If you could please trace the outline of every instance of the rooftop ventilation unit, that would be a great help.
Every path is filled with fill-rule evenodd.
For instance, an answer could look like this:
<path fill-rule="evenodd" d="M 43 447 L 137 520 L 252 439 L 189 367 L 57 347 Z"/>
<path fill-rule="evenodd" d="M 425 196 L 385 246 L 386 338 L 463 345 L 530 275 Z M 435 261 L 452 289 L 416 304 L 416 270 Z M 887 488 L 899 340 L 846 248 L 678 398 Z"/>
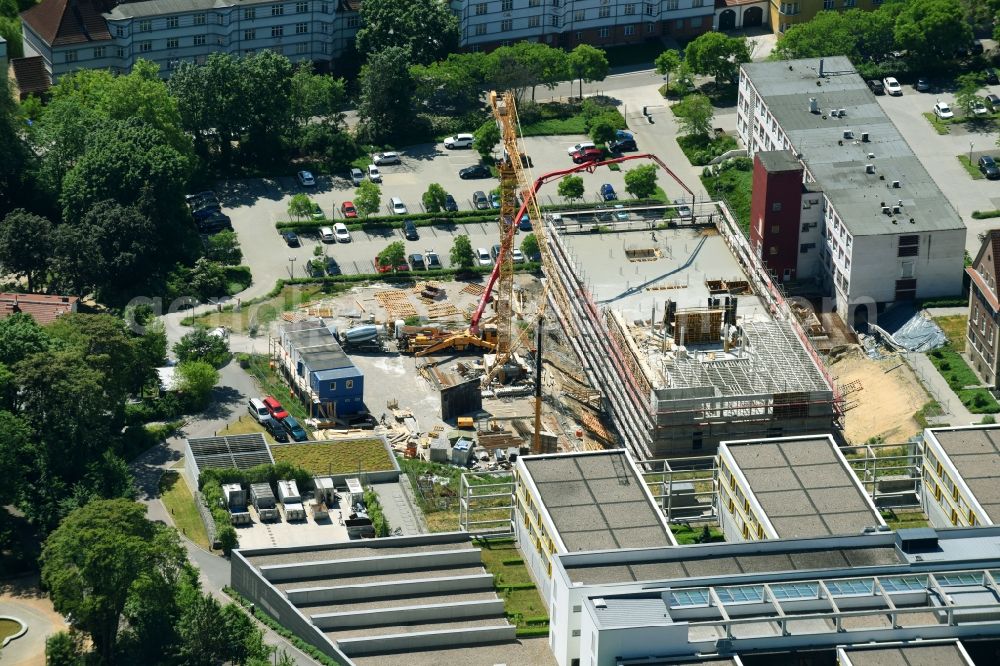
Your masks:
<path fill-rule="evenodd" d="M 897 205 L 892 207 L 892 210 L 893 214 L 900 214 L 901 212 L 901 206 Z"/>
<path fill-rule="evenodd" d="M 902 200 L 898 200 L 896 205 L 901 207 L 902 205 L 903 207 L 903 202 Z"/>
<path fill-rule="evenodd" d="M 882 213 L 886 215 L 890 215 L 891 211 L 890 207 L 886 206 L 882 206 Z"/>
<path fill-rule="evenodd" d="M 853 139 L 854 135 L 852 130 L 847 130 L 846 128 L 843 132 L 843 138 L 846 139 Z"/>
<path fill-rule="evenodd" d="M 863 132 L 861 136 L 861 141 L 864 142 L 868 142 L 869 140 L 869 133 L 867 132 Z"/>
<path fill-rule="evenodd" d="M 865 173 L 870 174 L 874 174 L 875 172 L 875 165 L 870 163 L 865 165 Z"/>
<path fill-rule="evenodd" d="M 897 189 L 901 188 L 901 184 L 899 180 L 893 180 L 892 183 L 892 188 Z"/>
<path fill-rule="evenodd" d="M 875 159 L 875 154 L 870 152 L 867 154 L 868 159 Z"/>
<path fill-rule="evenodd" d="M 837 115 L 842 118 L 846 116 L 846 111 L 843 107 L 837 110 Z"/>
<path fill-rule="evenodd" d="M 814 114 L 818 114 L 820 110 L 817 98 L 813 97 L 809 97 L 809 111 Z"/>

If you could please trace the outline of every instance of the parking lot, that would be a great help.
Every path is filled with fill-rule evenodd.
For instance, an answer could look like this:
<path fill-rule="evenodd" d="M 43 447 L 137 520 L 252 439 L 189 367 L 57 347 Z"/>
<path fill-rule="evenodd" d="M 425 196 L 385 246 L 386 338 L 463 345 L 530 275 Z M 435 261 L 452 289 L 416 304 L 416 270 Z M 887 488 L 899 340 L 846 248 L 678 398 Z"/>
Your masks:
<path fill-rule="evenodd" d="M 455 225 L 419 228 L 420 240 L 405 240 L 398 228 L 377 232 L 353 231 L 351 243 L 321 244 L 316 236 L 300 235 L 301 247 L 287 247 L 274 227 L 276 222 L 288 219 L 287 208 L 291 196 L 303 192 L 320 205 L 324 213 L 342 222 L 339 212 L 340 203 L 353 197 L 355 188 L 345 174 L 318 175 L 316 187 L 302 188 L 292 174 L 273 180 L 254 179 L 227 183 L 220 187 L 219 195 L 240 239 L 246 263 L 252 267 L 255 283 L 271 285 L 276 279 L 305 276 L 306 263 L 315 258 L 314 249 L 321 245 L 326 255 L 334 258 L 344 274 L 373 272 L 373 258 L 392 241 L 401 240 L 406 244 L 407 254 L 435 250 L 446 267 L 455 235 L 467 234 L 474 248 L 488 248 L 498 241 L 497 228 L 489 224 Z M 383 214 L 388 215 L 388 199 L 393 196 L 399 196 L 411 212 L 422 212 L 421 197 L 431 183 L 439 183 L 455 197 L 461 210 L 472 210 L 472 194 L 479 190 L 487 192 L 497 186 L 497 179 L 463 180 L 458 177 L 459 169 L 479 162 L 478 153 L 471 150 L 445 150 L 441 144 L 424 145 L 401 151 L 403 164 L 379 167 L 382 173 Z M 529 171 L 530 180 L 546 172 L 573 167 L 566 148 L 587 138 L 583 136 L 528 137 L 523 144 L 534 165 Z M 598 201 L 598 190 L 603 183 L 609 183 L 624 197 L 624 175 L 626 167 L 618 173 L 603 167 L 593 174 L 583 173 L 586 201 Z M 563 203 L 556 193 L 556 184 L 552 183 L 539 193 L 540 204 Z M 662 172 L 659 182 L 670 197 L 681 197 L 682 191 Z M 640 137 L 639 150 L 644 150 Z"/>

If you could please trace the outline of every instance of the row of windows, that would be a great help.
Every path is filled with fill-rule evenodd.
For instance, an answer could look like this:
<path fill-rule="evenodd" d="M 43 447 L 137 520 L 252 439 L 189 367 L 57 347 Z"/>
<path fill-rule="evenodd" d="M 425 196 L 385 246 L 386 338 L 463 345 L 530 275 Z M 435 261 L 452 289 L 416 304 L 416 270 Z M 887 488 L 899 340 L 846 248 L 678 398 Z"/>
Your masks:
<path fill-rule="evenodd" d="M 142 19 L 137 22 L 137 32 L 152 32 L 154 25 L 153 19 Z M 164 19 L 166 29 L 172 29 L 180 27 L 180 16 L 169 16 Z M 285 12 L 285 4 L 272 4 L 269 10 L 270 16 L 283 16 Z M 243 18 L 247 20 L 255 19 L 257 15 L 257 7 L 243 8 Z M 295 2 L 294 9 L 295 13 L 307 13 L 309 9 L 309 3 L 305 1 Z M 207 21 L 205 13 L 199 13 L 192 16 L 192 25 L 205 25 Z M 118 26 L 119 36 L 124 36 L 124 26 Z M 222 15 L 218 15 L 220 24 L 222 21 Z"/>
<path fill-rule="evenodd" d="M 501 33 L 512 32 L 514 28 L 512 19 L 504 19 L 497 24 Z M 528 17 L 527 28 L 538 28 L 541 24 L 541 17 L 537 15 Z M 474 29 L 474 35 L 481 36 L 488 34 L 489 30 L 488 24 L 477 24 Z M 633 24 L 623 26 L 623 34 L 626 36 L 632 36 L 636 34 L 636 26 Z M 601 38 L 606 38 L 610 36 L 610 27 L 603 27 L 598 29 L 598 36 Z M 559 17 L 552 15 L 550 23 L 551 27 L 560 27 Z M 651 33 L 655 31 L 655 23 L 647 23 L 646 32 Z M 583 39 L 583 32 L 577 32 L 577 40 Z M 503 46 L 510 45 L 503 42 Z"/>
<path fill-rule="evenodd" d="M 598 18 L 607 18 L 611 16 L 611 9 L 609 5 L 609 0 L 602 0 L 602 6 L 598 8 Z M 623 6 L 623 15 L 637 15 L 640 10 L 640 3 L 631 3 Z M 488 14 L 490 10 L 488 3 L 483 2 L 475 4 L 474 15 L 479 16 Z M 641 8 L 646 15 L 654 16 L 658 13 L 656 3 L 643 3 Z M 513 0 L 501 0 L 500 12 L 510 12 L 514 11 Z M 574 13 L 574 20 L 579 21 L 586 20 L 586 10 L 579 10 Z M 678 6 L 678 0 L 666 0 L 666 10 L 676 10 Z M 543 5 L 543 0 L 528 0 L 528 7 L 533 8 Z M 693 0 L 692 8 L 704 7 L 704 0 Z M 552 6 L 557 9 L 560 5 L 560 0 L 551 0 Z"/>
<path fill-rule="evenodd" d="M 150 53 L 153 49 L 153 41 L 146 41 L 136 42 L 135 48 L 140 53 Z M 104 59 L 107 54 L 107 46 L 93 47 L 92 59 Z M 181 41 L 178 37 L 165 40 L 165 49 L 174 50 L 181 47 Z M 191 46 L 204 46 L 207 42 L 206 35 L 194 35 L 189 42 Z M 309 23 L 300 23 L 295 25 L 294 35 L 309 34 Z M 257 31 L 253 29 L 244 30 L 243 41 L 251 41 L 257 39 Z M 66 63 L 73 63 L 77 62 L 79 51 L 66 51 L 65 56 Z M 284 26 L 272 26 L 270 32 L 272 38 L 282 37 L 284 33 Z M 115 53 L 118 58 L 128 58 L 129 51 L 126 47 L 116 47 Z M 216 43 L 220 46 L 225 46 L 226 38 L 217 36 Z M 300 55 L 306 51 L 299 51 Z"/>

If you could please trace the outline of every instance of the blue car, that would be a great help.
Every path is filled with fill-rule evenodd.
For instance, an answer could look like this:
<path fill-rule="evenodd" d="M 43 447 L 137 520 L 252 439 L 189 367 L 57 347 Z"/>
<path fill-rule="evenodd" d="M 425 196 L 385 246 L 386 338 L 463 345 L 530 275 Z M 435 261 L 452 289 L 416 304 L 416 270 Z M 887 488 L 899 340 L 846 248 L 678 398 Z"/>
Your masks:
<path fill-rule="evenodd" d="M 490 195 L 490 204 L 491 208 L 495 209 L 499 209 L 501 206 L 499 194 L 493 191 Z"/>
<path fill-rule="evenodd" d="M 283 426 L 294 441 L 299 442 L 308 440 L 308 435 L 295 418 L 289 415 L 285 417 L 282 421 Z"/>
<path fill-rule="evenodd" d="M 532 231 L 533 228 L 528 214 L 526 212 L 522 217 L 519 223 L 518 227 L 520 231 Z"/>
<path fill-rule="evenodd" d="M 631 133 L 624 130 L 617 130 L 616 133 L 615 140 L 619 141 L 632 140 L 634 141 L 634 137 Z"/>
<path fill-rule="evenodd" d="M 603 201 L 610 201 L 617 200 L 617 195 L 613 188 L 611 184 L 606 183 L 601 186 L 600 191 L 600 195 Z"/>

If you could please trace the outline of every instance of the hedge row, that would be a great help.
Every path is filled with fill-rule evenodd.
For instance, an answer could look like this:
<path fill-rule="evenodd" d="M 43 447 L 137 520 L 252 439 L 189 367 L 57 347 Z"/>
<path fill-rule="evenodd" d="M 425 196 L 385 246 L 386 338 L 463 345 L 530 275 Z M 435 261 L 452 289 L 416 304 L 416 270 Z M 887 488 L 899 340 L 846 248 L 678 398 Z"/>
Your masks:
<path fill-rule="evenodd" d="M 371 489 L 364 491 L 364 501 L 367 512 L 375 533 L 376 538 L 389 536 L 390 528 L 383 511 L 378 495 Z"/>
<path fill-rule="evenodd" d="M 975 219 L 987 219 L 991 218 L 1000 217 L 1000 210 L 992 210 L 980 211 L 976 210 L 978 211 L 973 211 L 972 216 Z"/>
<path fill-rule="evenodd" d="M 519 638 L 534 637 L 547 636 L 549 633 L 549 627 L 547 626 L 538 626 L 520 627 L 516 629 L 516 636 Z"/>

